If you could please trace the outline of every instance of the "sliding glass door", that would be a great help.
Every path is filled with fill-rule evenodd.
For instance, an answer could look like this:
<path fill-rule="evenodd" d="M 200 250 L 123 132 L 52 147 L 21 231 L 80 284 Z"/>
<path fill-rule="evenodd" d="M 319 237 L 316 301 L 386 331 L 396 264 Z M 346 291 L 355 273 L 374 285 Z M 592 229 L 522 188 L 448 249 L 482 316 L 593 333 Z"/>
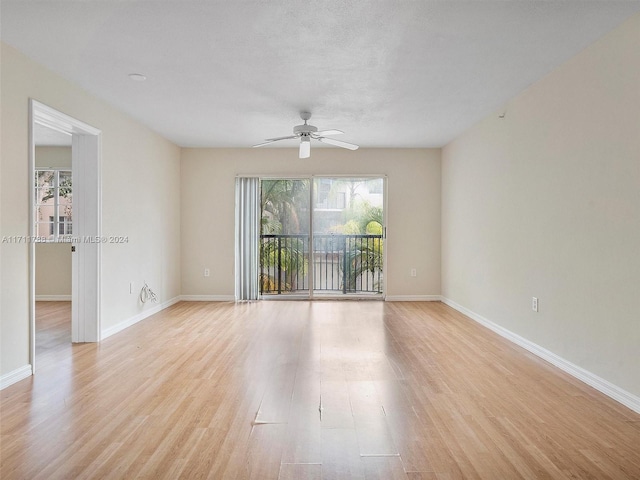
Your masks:
<path fill-rule="evenodd" d="M 261 296 L 334 297 L 354 296 L 375 298 L 382 297 L 384 282 L 384 178 L 313 177 L 297 179 L 261 179 L 261 203 L 259 282 Z"/>

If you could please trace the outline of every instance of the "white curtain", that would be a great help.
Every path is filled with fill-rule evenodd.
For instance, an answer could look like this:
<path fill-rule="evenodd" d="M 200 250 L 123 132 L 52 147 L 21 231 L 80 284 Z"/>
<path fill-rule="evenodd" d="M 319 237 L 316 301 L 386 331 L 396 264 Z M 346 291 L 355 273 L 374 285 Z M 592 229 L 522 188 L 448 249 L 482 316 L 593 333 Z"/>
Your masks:
<path fill-rule="evenodd" d="M 236 242 L 235 265 L 236 283 L 235 292 L 236 300 L 254 300 L 258 298 L 259 292 L 258 274 L 259 258 L 260 212 L 260 179 L 255 177 L 236 177 Z"/>

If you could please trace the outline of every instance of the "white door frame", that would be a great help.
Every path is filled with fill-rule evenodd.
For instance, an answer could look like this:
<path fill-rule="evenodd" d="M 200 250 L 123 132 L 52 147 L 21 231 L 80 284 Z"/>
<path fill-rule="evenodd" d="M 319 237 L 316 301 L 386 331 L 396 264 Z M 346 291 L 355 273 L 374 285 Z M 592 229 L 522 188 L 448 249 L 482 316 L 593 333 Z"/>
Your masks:
<path fill-rule="evenodd" d="M 69 244 L 69 248 L 76 247 L 72 257 L 72 342 L 96 342 L 100 340 L 100 282 L 101 226 L 101 131 L 85 123 L 30 98 L 29 109 L 29 165 L 30 225 L 31 239 L 35 238 L 35 212 L 33 188 L 33 181 L 35 173 L 35 152 L 34 127 L 36 123 L 72 136 L 73 229 L 73 242 Z M 29 254 L 30 280 L 30 358 L 33 371 L 35 371 L 35 242 L 30 242 Z"/>

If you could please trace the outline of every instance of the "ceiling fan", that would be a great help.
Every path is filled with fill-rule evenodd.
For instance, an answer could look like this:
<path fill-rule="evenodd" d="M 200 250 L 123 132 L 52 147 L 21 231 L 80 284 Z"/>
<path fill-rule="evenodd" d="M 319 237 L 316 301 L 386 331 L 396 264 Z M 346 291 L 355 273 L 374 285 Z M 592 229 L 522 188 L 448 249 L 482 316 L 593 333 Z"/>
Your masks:
<path fill-rule="evenodd" d="M 293 135 L 268 139 L 261 143 L 253 146 L 254 148 L 264 146 L 280 140 L 293 139 L 300 138 L 299 158 L 310 158 L 310 142 L 312 138 L 324 143 L 352 150 L 356 150 L 360 146 L 353 144 L 337 140 L 330 138 L 326 138 L 327 135 L 332 135 L 343 134 L 344 132 L 335 129 L 318 131 L 317 127 L 308 124 L 307 122 L 311 117 L 311 113 L 302 111 L 300 115 L 305 124 L 295 126 L 293 129 Z"/>

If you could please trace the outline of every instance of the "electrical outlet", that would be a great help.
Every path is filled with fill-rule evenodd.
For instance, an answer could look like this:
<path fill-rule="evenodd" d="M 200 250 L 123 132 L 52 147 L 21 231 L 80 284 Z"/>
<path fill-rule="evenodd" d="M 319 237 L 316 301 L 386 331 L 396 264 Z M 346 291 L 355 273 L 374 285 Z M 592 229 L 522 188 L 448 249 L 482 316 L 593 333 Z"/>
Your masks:
<path fill-rule="evenodd" d="M 532 297 L 532 309 L 534 312 L 538 312 L 538 298 L 536 297 Z"/>
<path fill-rule="evenodd" d="M 209 277 L 210 275 L 210 269 L 206 268 L 204 270 L 204 277 Z"/>
<path fill-rule="evenodd" d="M 412 268 L 410 271 L 410 276 L 413 277 L 417 277 L 417 272 L 416 268 Z"/>

